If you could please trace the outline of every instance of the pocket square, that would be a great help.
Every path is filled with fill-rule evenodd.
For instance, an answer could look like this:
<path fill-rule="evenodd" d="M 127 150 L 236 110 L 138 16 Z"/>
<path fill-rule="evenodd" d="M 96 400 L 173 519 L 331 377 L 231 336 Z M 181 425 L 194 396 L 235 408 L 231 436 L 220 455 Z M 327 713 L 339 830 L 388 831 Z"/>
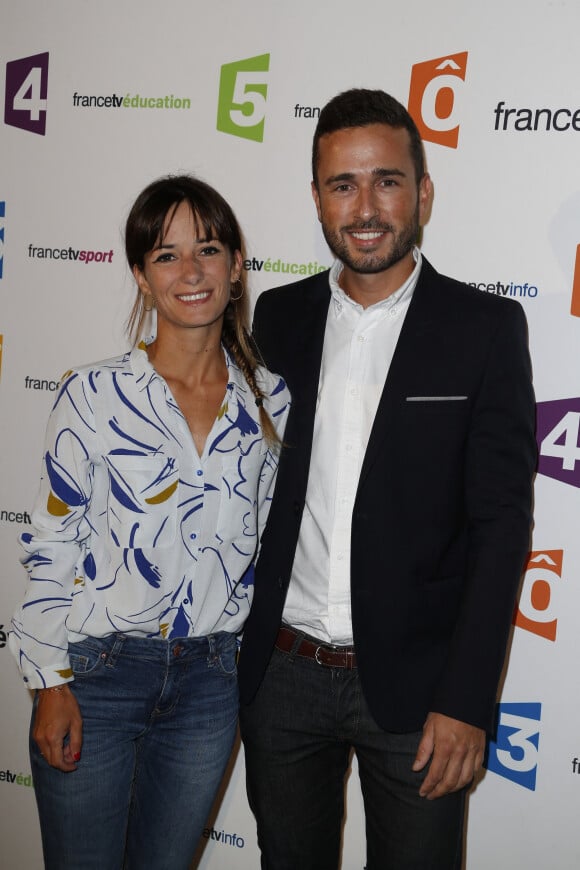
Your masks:
<path fill-rule="evenodd" d="M 430 402 L 453 401 L 466 401 L 469 396 L 461 395 L 449 395 L 447 396 L 410 396 L 406 397 L 406 402 Z"/>

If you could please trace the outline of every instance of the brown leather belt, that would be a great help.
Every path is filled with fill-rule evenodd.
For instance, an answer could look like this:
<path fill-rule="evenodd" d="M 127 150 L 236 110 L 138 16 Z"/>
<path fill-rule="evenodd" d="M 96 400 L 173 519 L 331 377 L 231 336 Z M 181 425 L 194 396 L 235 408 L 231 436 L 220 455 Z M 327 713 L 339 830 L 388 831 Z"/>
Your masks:
<path fill-rule="evenodd" d="M 320 665 L 328 667 L 352 669 L 357 667 L 355 650 L 353 646 L 339 646 L 317 643 L 304 637 L 298 632 L 288 627 L 282 626 L 279 631 L 275 645 L 280 650 L 287 653 L 292 652 L 296 655 L 314 660 Z M 298 637 L 302 638 L 295 648 L 295 643 Z"/>

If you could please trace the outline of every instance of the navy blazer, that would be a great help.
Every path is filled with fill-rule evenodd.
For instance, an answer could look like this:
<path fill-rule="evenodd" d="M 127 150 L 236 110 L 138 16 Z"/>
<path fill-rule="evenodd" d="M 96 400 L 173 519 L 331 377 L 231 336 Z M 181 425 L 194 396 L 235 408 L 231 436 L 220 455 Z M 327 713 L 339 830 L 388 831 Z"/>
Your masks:
<path fill-rule="evenodd" d="M 485 293 L 441 275 L 423 257 L 423 265 L 384 386 L 364 458 L 352 516 L 351 539 L 351 592 L 353 633 L 362 688 L 375 720 L 386 730 L 400 732 L 420 730 L 429 711 L 436 711 L 490 731 L 519 579 L 529 547 L 533 474 L 536 462 L 535 413 L 525 315 L 518 302 Z M 330 296 L 328 272 L 261 294 L 256 307 L 253 332 L 267 367 L 285 377 L 293 398 L 282 451 L 275 493 L 256 568 L 254 600 L 244 633 L 239 665 L 241 703 L 250 702 L 260 684 L 275 643 L 292 568 L 307 488 L 322 348 Z"/>

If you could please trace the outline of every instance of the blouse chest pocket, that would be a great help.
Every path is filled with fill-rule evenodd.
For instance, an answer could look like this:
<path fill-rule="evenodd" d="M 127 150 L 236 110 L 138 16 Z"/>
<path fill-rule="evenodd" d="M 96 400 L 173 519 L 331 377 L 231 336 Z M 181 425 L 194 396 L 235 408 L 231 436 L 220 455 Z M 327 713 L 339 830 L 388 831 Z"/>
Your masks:
<path fill-rule="evenodd" d="M 235 540 L 241 538 L 251 539 L 256 537 L 257 498 L 259 481 L 266 455 L 256 450 L 247 455 L 237 454 L 229 454 L 224 457 L 222 467 L 222 482 L 217 529 L 218 535 L 223 539 Z"/>
<path fill-rule="evenodd" d="M 109 454 L 106 458 L 109 481 L 107 504 L 108 527 L 111 540 L 119 548 L 147 549 L 172 545 L 175 541 L 179 474 L 177 459 L 164 455 L 121 455 Z"/>

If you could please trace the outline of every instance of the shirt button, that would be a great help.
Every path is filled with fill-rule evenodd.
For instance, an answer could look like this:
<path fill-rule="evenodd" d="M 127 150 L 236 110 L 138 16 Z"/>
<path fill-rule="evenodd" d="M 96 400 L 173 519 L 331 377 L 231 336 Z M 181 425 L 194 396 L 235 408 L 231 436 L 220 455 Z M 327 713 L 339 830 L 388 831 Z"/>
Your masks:
<path fill-rule="evenodd" d="M 197 473 L 196 471 L 197 476 L 201 476 L 203 475 L 203 471 L 201 470 L 197 470 Z"/>
<path fill-rule="evenodd" d="M 191 533 L 190 535 L 190 539 L 193 540 L 195 540 L 197 536 L 196 533 Z"/>
<path fill-rule="evenodd" d="M 365 337 L 361 335 L 359 335 L 357 339 L 359 343 L 360 342 L 361 343 L 365 341 Z"/>

